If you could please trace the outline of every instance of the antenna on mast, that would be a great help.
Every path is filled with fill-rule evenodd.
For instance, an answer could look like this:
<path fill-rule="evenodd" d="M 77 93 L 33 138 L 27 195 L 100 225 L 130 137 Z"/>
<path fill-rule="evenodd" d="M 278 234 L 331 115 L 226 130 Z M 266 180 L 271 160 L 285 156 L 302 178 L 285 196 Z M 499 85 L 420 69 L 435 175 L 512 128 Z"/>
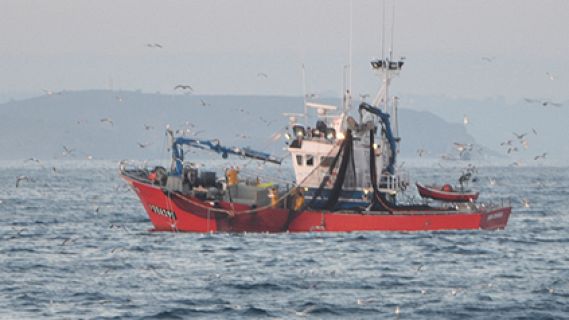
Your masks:
<path fill-rule="evenodd" d="M 353 0 L 350 0 L 349 17 L 349 30 L 348 53 L 348 63 L 344 70 L 345 75 L 344 87 L 344 109 L 346 115 L 351 107 L 352 75 L 352 54 L 353 48 L 352 44 L 353 26 Z"/>
<path fill-rule="evenodd" d="M 382 0 L 382 21 L 383 27 L 382 27 L 381 46 L 381 57 L 383 61 L 385 58 L 385 49 L 384 51 L 385 43 L 385 28 L 386 30 L 385 23 L 385 0 Z"/>
<path fill-rule="evenodd" d="M 394 42 L 394 33 L 395 15 L 395 2 L 393 2 L 392 9 L 392 19 L 391 24 L 392 22 L 391 29 L 391 40 L 390 55 L 389 59 L 392 60 L 393 60 Z"/>
<path fill-rule="evenodd" d="M 349 69 L 350 67 L 349 74 L 349 82 L 348 89 L 351 95 L 352 83 L 352 71 L 353 51 L 352 41 L 353 35 L 353 0 L 350 0 L 350 16 L 349 23 L 350 21 L 349 32 Z"/>
<path fill-rule="evenodd" d="M 307 114 L 307 98 L 306 85 L 305 66 L 303 62 L 302 65 L 302 79 L 303 91 L 304 111 L 304 123 L 305 127 L 306 127 L 308 123 Z"/>

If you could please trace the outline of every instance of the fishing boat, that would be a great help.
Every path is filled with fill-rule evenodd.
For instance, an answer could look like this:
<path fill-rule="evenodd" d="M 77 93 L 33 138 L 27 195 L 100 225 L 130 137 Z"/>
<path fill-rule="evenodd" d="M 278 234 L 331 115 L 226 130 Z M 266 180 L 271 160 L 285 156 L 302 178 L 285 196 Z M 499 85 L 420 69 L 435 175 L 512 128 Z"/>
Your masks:
<path fill-rule="evenodd" d="M 240 179 L 236 168 L 216 168 L 220 176 L 213 170 L 206 171 L 195 167 L 184 157 L 185 149 L 204 149 L 221 154 L 223 158 L 234 156 L 281 165 L 282 160 L 269 154 L 248 148 L 228 147 L 221 144 L 219 140 L 204 140 L 175 135 L 171 130 L 167 131 L 172 157 L 170 168 L 130 168 L 121 164 L 120 173 L 138 195 L 155 229 L 163 231 L 212 232 L 296 232 L 408 231 L 484 229 L 502 229 L 506 227 L 511 211 L 511 206 L 472 203 L 444 203 L 434 206 L 423 203 L 402 203 L 398 196 L 410 185 L 408 175 L 395 165 L 400 142 L 397 114 L 397 97 L 389 97 L 389 88 L 392 78 L 400 74 L 404 61 L 394 61 L 392 56 L 371 61 L 371 67 L 380 79 L 379 90 L 371 103 L 362 102 L 356 109 L 352 105 L 350 84 L 345 80 L 341 107 L 305 101 L 303 114 L 289 114 L 288 139 L 288 151 L 296 179 L 285 185 Z M 307 125 L 309 112 L 316 114 L 316 124 L 311 127 Z M 421 186 L 419 192 L 426 192 L 432 189 Z M 467 199 L 475 199 L 474 195 L 463 195 Z M 452 194 L 453 200 L 457 200 L 457 194 Z"/>
<path fill-rule="evenodd" d="M 417 182 L 416 186 L 420 196 L 424 198 L 428 198 L 436 200 L 451 202 L 473 202 L 477 200 L 480 192 L 458 190 L 453 188 L 449 184 L 445 184 L 442 186 L 425 186 Z"/>

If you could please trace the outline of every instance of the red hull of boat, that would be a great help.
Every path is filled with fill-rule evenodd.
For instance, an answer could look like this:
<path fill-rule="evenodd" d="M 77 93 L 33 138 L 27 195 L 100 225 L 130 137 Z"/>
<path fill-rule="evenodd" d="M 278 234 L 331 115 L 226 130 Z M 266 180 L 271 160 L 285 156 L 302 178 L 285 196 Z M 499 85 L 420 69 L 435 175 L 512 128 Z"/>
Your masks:
<path fill-rule="evenodd" d="M 502 229 L 506 227 L 511 211 L 510 207 L 496 209 L 489 211 L 401 211 L 394 213 L 367 214 L 348 212 L 305 211 L 295 216 L 289 222 L 289 210 L 280 208 L 268 208 L 255 213 L 249 213 L 239 214 L 239 212 L 251 209 L 248 205 L 232 204 L 221 201 L 215 209 L 208 201 L 201 201 L 195 198 L 189 199 L 174 194 L 167 196 L 161 188 L 126 177 L 124 177 L 133 188 L 141 200 L 156 230 L 164 231 L 211 232 L 302 232 L 320 231 L 339 232 L 366 231 L 421 231 L 444 230 L 489 229 Z M 221 207 L 238 213 L 234 216 L 214 211 Z"/>

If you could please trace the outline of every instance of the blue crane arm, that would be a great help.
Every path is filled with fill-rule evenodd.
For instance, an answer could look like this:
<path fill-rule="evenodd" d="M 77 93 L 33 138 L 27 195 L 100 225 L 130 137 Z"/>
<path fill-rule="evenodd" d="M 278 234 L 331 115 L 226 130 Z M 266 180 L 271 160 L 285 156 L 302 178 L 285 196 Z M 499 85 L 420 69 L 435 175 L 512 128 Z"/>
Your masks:
<path fill-rule="evenodd" d="M 396 157 L 397 149 L 396 140 L 394 136 L 391 128 L 390 119 L 390 114 L 382 112 L 379 108 L 373 106 L 364 102 L 359 105 L 359 110 L 365 110 L 373 114 L 378 116 L 385 125 L 386 135 L 391 150 L 391 154 L 387 168 L 387 170 L 390 174 L 394 174 L 395 170 Z"/>
<path fill-rule="evenodd" d="M 175 170 L 177 175 L 182 175 L 182 164 L 184 157 L 182 146 L 186 145 L 192 147 L 215 152 L 222 155 L 224 159 L 228 157 L 228 155 L 233 155 L 245 157 L 262 161 L 265 161 L 281 165 L 281 160 L 269 154 L 251 149 L 247 147 L 227 147 L 220 144 L 218 140 L 201 140 L 184 137 L 178 137 L 173 139 L 172 148 L 172 157 L 175 162 Z"/>

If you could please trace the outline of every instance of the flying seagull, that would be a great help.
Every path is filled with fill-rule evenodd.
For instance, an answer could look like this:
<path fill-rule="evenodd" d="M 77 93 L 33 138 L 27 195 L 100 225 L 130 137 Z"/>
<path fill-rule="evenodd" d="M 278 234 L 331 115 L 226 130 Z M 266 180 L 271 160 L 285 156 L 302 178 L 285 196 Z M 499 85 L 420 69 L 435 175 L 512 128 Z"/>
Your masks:
<path fill-rule="evenodd" d="M 181 89 L 182 90 L 188 90 L 192 92 L 193 92 L 193 87 L 190 85 L 179 84 L 175 86 L 174 89 L 175 90 Z"/>
<path fill-rule="evenodd" d="M 494 57 L 489 57 L 486 56 L 481 58 L 483 62 L 484 61 L 489 62 L 487 63 L 494 62 L 492 61 L 496 58 Z"/>
<path fill-rule="evenodd" d="M 557 76 L 550 73 L 551 72 L 547 72 L 545 73 L 551 81 L 557 80 Z"/>
<path fill-rule="evenodd" d="M 138 142 L 137 143 L 140 148 L 145 148 L 149 146 L 150 144 L 151 146 L 151 143 L 147 143 L 145 144 Z"/>
<path fill-rule="evenodd" d="M 257 77 L 261 77 L 268 78 L 268 75 L 266 73 L 260 72 L 258 74 L 257 72 Z"/>
<path fill-rule="evenodd" d="M 547 155 L 547 152 L 545 152 L 540 155 L 535 156 L 534 159 L 534 160 L 545 159 Z"/>
<path fill-rule="evenodd" d="M 64 145 L 65 146 L 62 146 L 64 150 L 62 153 L 63 156 L 67 156 L 71 154 L 71 153 L 76 150 L 71 148 L 70 148 Z"/>
<path fill-rule="evenodd" d="M 31 181 L 31 178 L 28 176 L 21 175 L 16 178 L 16 188 L 18 188 L 22 180 L 23 181 Z"/>
<path fill-rule="evenodd" d="M 200 99 L 200 102 L 203 107 L 210 106 L 210 104 L 205 101 L 206 100 Z"/>
<path fill-rule="evenodd" d="M 107 117 L 106 118 L 100 119 L 100 122 L 104 123 L 105 122 L 109 123 L 112 127 L 114 125 L 113 120 L 111 118 Z"/>
<path fill-rule="evenodd" d="M 517 139 L 521 140 L 528 134 L 526 133 L 518 134 L 515 132 L 513 132 L 513 135 L 516 136 Z"/>
<path fill-rule="evenodd" d="M 150 130 L 154 128 L 152 125 L 150 125 L 144 124 L 145 130 Z"/>
<path fill-rule="evenodd" d="M 424 149 L 418 149 L 417 151 L 417 155 L 420 157 L 424 157 L 422 156 L 427 155 L 428 151 Z"/>

